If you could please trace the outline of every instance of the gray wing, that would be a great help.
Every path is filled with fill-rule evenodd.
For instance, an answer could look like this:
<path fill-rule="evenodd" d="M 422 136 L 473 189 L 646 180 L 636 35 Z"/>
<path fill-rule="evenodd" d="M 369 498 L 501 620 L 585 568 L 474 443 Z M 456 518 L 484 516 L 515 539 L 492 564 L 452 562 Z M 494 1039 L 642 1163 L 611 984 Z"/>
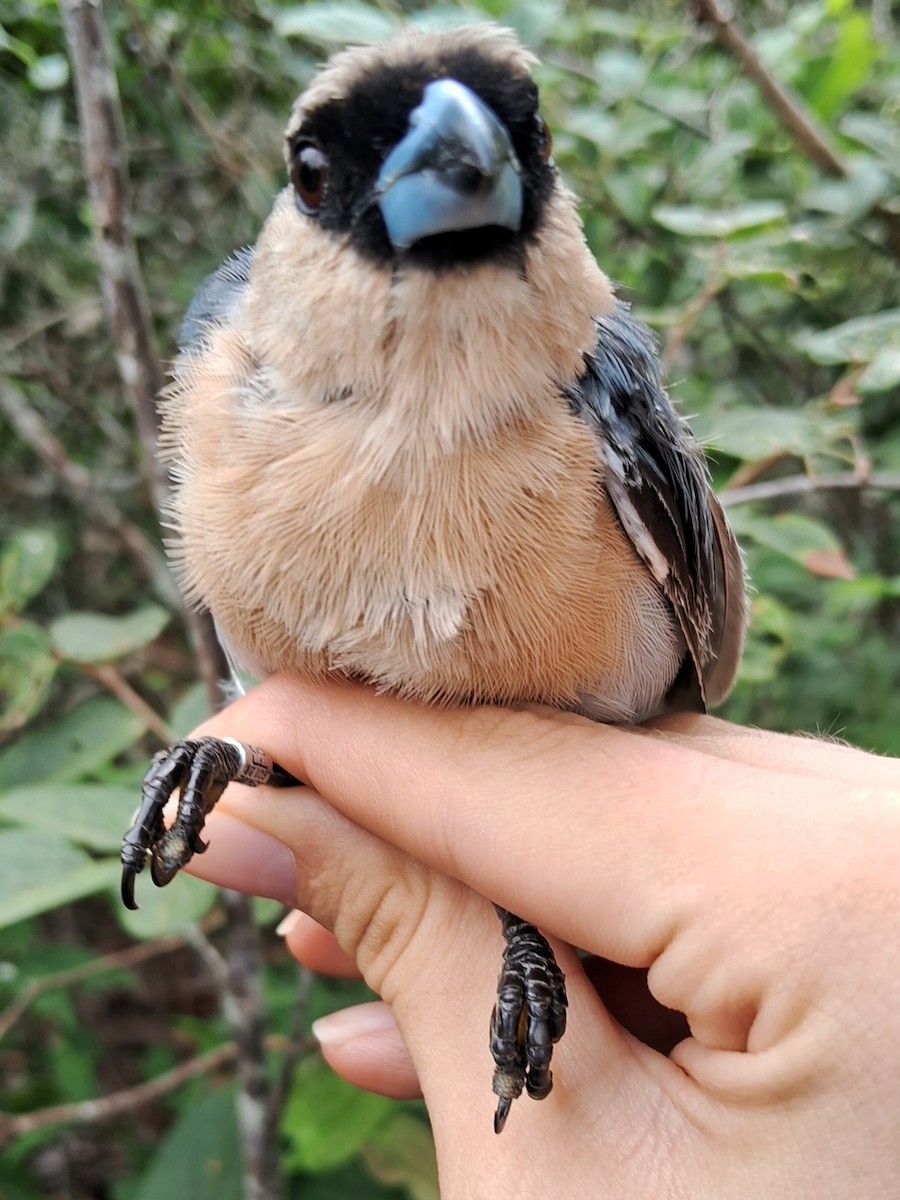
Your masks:
<path fill-rule="evenodd" d="M 567 394 L 574 412 L 595 430 L 605 488 L 626 534 L 672 606 L 690 654 L 669 698 L 674 707 L 702 709 L 724 698 L 732 684 L 741 652 L 745 619 L 745 582 L 742 556 L 711 487 L 703 452 L 684 420 L 675 412 L 662 385 L 651 334 L 620 305 L 614 313 L 596 320 L 597 340 L 594 351 L 585 357 L 585 373 Z"/>
<path fill-rule="evenodd" d="M 228 322 L 246 288 L 254 255 L 254 247 L 248 247 L 239 250 L 203 281 L 194 296 L 181 322 L 178 337 L 178 348 L 181 353 L 196 351 L 201 348 L 209 329 Z M 228 668 L 229 678 L 220 683 L 226 703 L 247 691 L 243 674 L 237 664 L 231 648 L 212 617 L 215 633 Z"/>
<path fill-rule="evenodd" d="M 197 350 L 202 345 L 206 331 L 211 326 L 227 323 L 246 288 L 254 255 L 254 247 L 247 247 L 239 250 L 203 281 L 193 298 L 181 322 L 178 338 L 179 351 Z"/>

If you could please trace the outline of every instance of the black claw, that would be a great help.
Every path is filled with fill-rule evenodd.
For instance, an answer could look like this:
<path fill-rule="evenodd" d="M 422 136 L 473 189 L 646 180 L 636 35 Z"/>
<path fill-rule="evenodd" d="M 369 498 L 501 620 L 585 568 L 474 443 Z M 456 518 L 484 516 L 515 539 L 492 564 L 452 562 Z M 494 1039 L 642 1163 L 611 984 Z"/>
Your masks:
<path fill-rule="evenodd" d="M 495 1064 L 493 1089 L 499 1100 L 494 1122 L 495 1133 L 502 1131 L 512 1102 L 525 1090 L 534 1099 L 544 1099 L 552 1089 L 551 1061 L 553 1046 L 565 1032 L 567 1001 L 564 978 L 547 941 L 536 928 L 498 906 L 506 943 L 495 1008 L 492 1016 L 490 1045 Z"/>
<path fill-rule="evenodd" d="M 143 780 L 141 806 L 123 841 L 121 895 L 126 907 L 135 911 L 135 879 L 149 858 L 151 877 L 157 886 L 165 886 L 192 857 L 205 851 L 208 845 L 200 836 L 207 816 L 229 783 L 236 780 L 255 786 L 264 783 L 274 786 L 301 786 L 301 782 L 269 759 L 262 751 L 210 737 L 179 742 L 155 755 Z M 165 805 L 176 792 L 180 792 L 176 816 L 171 828 L 167 830 L 162 816 Z"/>
<path fill-rule="evenodd" d="M 121 896 L 124 906 L 131 911 L 137 911 L 139 907 L 135 899 L 135 883 L 137 872 L 133 867 L 129 866 L 123 867 L 121 883 Z"/>

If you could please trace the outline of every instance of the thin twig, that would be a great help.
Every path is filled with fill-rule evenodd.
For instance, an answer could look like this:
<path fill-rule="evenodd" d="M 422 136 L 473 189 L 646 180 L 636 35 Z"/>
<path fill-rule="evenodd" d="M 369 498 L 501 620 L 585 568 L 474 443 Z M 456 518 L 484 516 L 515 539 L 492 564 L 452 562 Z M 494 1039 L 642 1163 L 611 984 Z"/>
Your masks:
<path fill-rule="evenodd" d="M 132 30 L 140 40 L 140 57 L 142 61 L 152 55 L 155 63 L 165 65 L 166 83 L 179 98 L 196 126 L 208 140 L 217 163 L 234 183 L 240 184 L 249 172 L 266 179 L 271 173 L 272 165 L 260 157 L 251 143 L 238 130 L 222 128 L 206 104 L 191 85 L 180 64 L 169 56 L 161 57 L 157 51 L 149 28 L 134 4 L 126 3 L 125 7 Z"/>
<path fill-rule="evenodd" d="M 145 1083 L 121 1090 L 99 1099 L 63 1104 L 20 1114 L 0 1113 L 0 1147 L 13 1139 L 56 1124 L 94 1124 L 132 1112 L 175 1090 L 191 1079 L 213 1072 L 234 1063 L 238 1053 L 237 1047 L 232 1041 L 187 1061 Z"/>
<path fill-rule="evenodd" d="M 238 1056 L 238 1047 L 233 1041 L 188 1060 L 144 1083 L 112 1093 L 99 1099 L 63 1104 L 18 1114 L 0 1111 L 0 1148 L 15 1139 L 54 1125 L 93 1125 L 131 1113 L 162 1098 L 192 1079 L 232 1067 Z M 276 1034 L 266 1040 L 266 1049 L 276 1052 L 284 1051 L 285 1039 Z M 313 1039 L 308 1039 L 302 1048 L 305 1053 L 314 1047 Z"/>
<path fill-rule="evenodd" d="M 706 280 L 698 292 L 685 304 L 680 319 L 674 324 L 669 332 L 661 358 L 661 366 L 664 375 L 669 373 L 683 345 L 703 311 L 720 293 L 729 284 L 723 269 L 726 253 L 725 245 L 721 241 L 716 243 L 713 264 Z"/>
<path fill-rule="evenodd" d="M 570 55 L 558 53 L 541 57 L 543 63 L 589 83 L 598 91 L 601 101 L 610 104 L 621 98 L 604 92 L 602 79 L 598 78 L 597 73 Z M 626 98 L 639 107 L 665 119 L 706 142 L 710 140 L 709 130 L 678 114 L 670 111 L 650 101 L 638 92 L 633 92 Z"/>
<path fill-rule="evenodd" d="M 28 401 L 23 391 L 11 384 L 0 385 L 0 408 L 19 438 L 44 460 L 52 469 L 65 489 L 92 517 L 115 533 L 127 549 L 140 572 L 151 584 L 158 595 L 171 596 L 173 590 L 171 580 L 158 547 L 103 494 L 97 490 L 95 480 L 86 468 L 71 460 L 65 448 L 41 416 Z"/>
<path fill-rule="evenodd" d="M 135 966 L 142 962 L 170 953 L 185 947 L 185 938 L 181 935 L 171 935 L 154 941 L 138 943 L 93 959 L 76 967 L 48 974 L 29 980 L 19 993 L 0 1015 L 0 1040 L 4 1037 L 22 1016 L 37 997 L 47 992 L 78 985 L 98 975 Z"/>
<path fill-rule="evenodd" d="M 880 473 L 861 475 L 854 472 L 846 472 L 838 475 L 822 476 L 793 476 L 726 489 L 719 493 L 719 497 L 726 508 L 752 502 L 833 490 L 877 490 L 893 492 L 900 492 L 900 474 Z"/>
<path fill-rule="evenodd" d="M 184 934 L 185 940 L 199 956 L 206 967 L 217 990 L 221 994 L 227 987 L 227 963 L 223 957 L 201 927 L 192 925 L 185 929 Z"/>
<path fill-rule="evenodd" d="M 109 663 L 99 664 L 80 663 L 79 667 L 86 674 L 96 679 L 142 721 L 163 743 L 168 744 L 174 741 L 174 733 L 165 721 L 135 690 L 115 667 Z"/>
<path fill-rule="evenodd" d="M 309 1019 L 309 1002 L 315 977 L 314 972 L 297 963 L 297 977 L 294 1001 L 284 1052 L 277 1076 L 269 1097 L 266 1116 L 268 1131 L 267 1141 L 271 1144 L 275 1143 L 282 1113 L 290 1088 L 297 1062 L 309 1046 L 310 1038 L 305 1032 Z"/>
<path fill-rule="evenodd" d="M 826 132 L 805 106 L 799 96 L 777 80 L 765 66 L 740 28 L 731 0 L 696 0 L 696 7 L 701 20 L 713 26 L 716 38 L 737 60 L 746 74 L 755 82 L 767 103 L 803 153 L 826 173 L 839 178 L 849 178 L 852 173 L 845 161 L 841 158 Z M 900 215 L 877 203 L 872 210 L 884 226 L 892 253 L 900 259 Z"/>

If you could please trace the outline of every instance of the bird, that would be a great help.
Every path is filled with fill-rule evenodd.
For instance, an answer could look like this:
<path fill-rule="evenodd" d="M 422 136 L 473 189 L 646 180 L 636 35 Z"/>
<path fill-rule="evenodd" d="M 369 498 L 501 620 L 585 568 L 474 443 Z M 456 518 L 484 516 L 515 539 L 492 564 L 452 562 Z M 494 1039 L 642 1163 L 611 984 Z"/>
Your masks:
<path fill-rule="evenodd" d="M 703 450 L 665 392 L 652 333 L 633 317 L 588 248 L 574 198 L 558 171 L 533 76 L 534 58 L 507 28 L 482 24 L 437 31 L 407 28 L 386 42 L 340 50 L 313 79 L 293 106 L 284 141 L 288 179 L 252 247 L 239 250 L 202 284 L 184 317 L 171 381 L 162 395 L 160 451 L 172 478 L 173 559 L 187 602 L 210 612 L 234 672 L 341 678 L 430 705 L 550 705 L 600 722 L 637 723 L 668 711 L 704 711 L 727 695 L 739 664 L 746 616 L 744 563 L 711 484 Z M 145 778 L 140 809 L 123 843 L 123 901 L 134 908 L 135 877 L 149 859 L 153 881 L 163 886 L 200 850 L 203 822 L 228 782 L 298 784 L 265 750 L 228 739 L 203 738 L 176 743 L 156 755 Z M 490 1031 L 497 1133 L 521 1092 L 543 1099 L 552 1088 L 551 1055 L 567 1023 L 565 981 L 546 938 L 532 925 L 498 906 L 505 945 Z M 178 812 L 167 830 L 161 810 L 178 790 Z"/>

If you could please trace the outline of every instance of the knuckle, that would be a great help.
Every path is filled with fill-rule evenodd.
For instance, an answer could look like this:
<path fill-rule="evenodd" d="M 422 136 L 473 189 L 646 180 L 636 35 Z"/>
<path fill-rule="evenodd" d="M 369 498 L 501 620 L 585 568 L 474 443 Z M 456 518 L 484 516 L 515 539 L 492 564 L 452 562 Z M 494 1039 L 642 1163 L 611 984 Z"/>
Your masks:
<path fill-rule="evenodd" d="M 345 881 L 337 906 L 334 932 L 343 949 L 354 956 L 367 984 L 387 999 L 396 988 L 395 978 L 406 980 L 418 970 L 411 950 L 433 898 L 432 877 L 426 868 L 408 862 L 399 870 L 374 876 L 353 875 Z"/>

